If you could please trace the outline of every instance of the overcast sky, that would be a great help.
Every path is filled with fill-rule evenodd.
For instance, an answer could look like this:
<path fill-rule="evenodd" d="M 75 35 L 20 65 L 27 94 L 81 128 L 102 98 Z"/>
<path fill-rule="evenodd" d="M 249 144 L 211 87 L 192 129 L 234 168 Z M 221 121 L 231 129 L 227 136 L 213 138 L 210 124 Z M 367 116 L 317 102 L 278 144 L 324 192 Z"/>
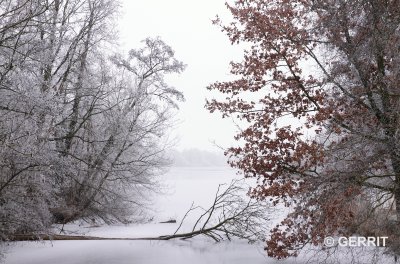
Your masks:
<path fill-rule="evenodd" d="M 229 61 L 241 58 L 240 48 L 231 46 L 227 37 L 217 26 L 213 25 L 211 21 L 217 14 L 223 17 L 229 17 L 223 0 L 148 0 L 144 1 L 132 0 L 124 0 L 119 29 L 123 47 L 127 49 L 140 46 L 140 41 L 147 37 L 154 37 L 159 36 L 174 49 L 177 58 L 187 64 L 187 68 L 183 74 L 168 78 L 169 83 L 184 92 L 187 101 L 181 104 L 178 117 L 182 121 L 176 128 L 174 133 L 179 139 L 177 149 L 199 148 L 205 150 L 216 150 L 212 142 L 214 141 L 225 148 L 235 143 L 233 139 L 236 129 L 232 121 L 228 119 L 222 119 L 219 114 L 210 114 L 204 108 L 205 98 L 212 98 L 212 93 L 205 88 L 212 82 L 229 78 Z"/>

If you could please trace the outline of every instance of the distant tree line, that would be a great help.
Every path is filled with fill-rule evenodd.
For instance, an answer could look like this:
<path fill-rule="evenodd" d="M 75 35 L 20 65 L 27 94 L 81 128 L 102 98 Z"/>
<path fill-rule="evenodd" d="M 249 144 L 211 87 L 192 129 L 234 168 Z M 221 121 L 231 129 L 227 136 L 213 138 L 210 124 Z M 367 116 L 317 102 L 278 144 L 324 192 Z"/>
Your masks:
<path fill-rule="evenodd" d="M 169 152 L 168 155 L 170 155 L 173 162 L 173 166 L 184 167 L 217 167 L 228 166 L 226 159 L 223 154 L 224 153 L 212 152 L 203 150 L 195 149 L 187 149 L 180 151 L 175 150 Z"/>

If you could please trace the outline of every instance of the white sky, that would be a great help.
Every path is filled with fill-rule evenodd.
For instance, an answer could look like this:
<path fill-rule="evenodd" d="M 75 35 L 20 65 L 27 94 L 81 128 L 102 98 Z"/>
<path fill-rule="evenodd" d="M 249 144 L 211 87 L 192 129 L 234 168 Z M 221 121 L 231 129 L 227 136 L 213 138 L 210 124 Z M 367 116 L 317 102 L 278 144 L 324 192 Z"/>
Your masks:
<path fill-rule="evenodd" d="M 229 17 L 223 0 L 147 0 L 143 1 L 133 0 L 123 0 L 122 16 L 120 20 L 120 35 L 123 46 L 126 50 L 141 46 L 140 41 L 148 37 L 160 36 L 175 52 L 176 58 L 187 64 L 187 68 L 183 74 L 168 78 L 168 83 L 183 91 L 187 101 L 180 105 L 180 110 L 177 118 L 181 120 L 174 133 L 179 139 L 177 149 L 197 148 L 205 150 L 217 150 L 212 142 L 215 141 L 219 146 L 227 147 L 234 144 L 233 135 L 234 137 L 236 129 L 231 119 L 222 119 L 219 113 L 210 114 L 204 109 L 205 99 L 213 96 L 206 88 L 210 83 L 227 79 L 229 75 L 229 69 L 228 65 L 231 60 L 237 60 L 241 58 L 241 53 L 238 47 L 231 46 L 227 37 L 217 26 L 213 25 L 211 21 L 216 15 Z"/>

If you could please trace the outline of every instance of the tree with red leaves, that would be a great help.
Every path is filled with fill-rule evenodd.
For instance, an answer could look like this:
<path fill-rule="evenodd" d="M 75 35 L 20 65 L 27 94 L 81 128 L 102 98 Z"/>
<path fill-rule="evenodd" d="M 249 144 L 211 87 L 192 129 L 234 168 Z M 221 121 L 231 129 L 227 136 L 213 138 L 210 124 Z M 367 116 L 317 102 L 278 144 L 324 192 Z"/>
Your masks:
<path fill-rule="evenodd" d="M 389 235 L 393 251 L 398 249 L 399 231 L 384 234 L 394 224 L 398 230 L 400 215 L 400 12 L 400 0 L 238 0 L 227 6 L 233 16 L 233 22 L 224 25 L 219 19 L 214 20 L 228 36 L 232 44 L 246 44 L 243 61 L 231 63 L 231 73 L 236 77 L 233 81 L 215 82 L 207 88 L 224 94 L 224 100 L 214 99 L 207 101 L 206 108 L 212 112 L 219 111 L 223 116 L 236 118 L 245 128 L 236 136 L 239 146 L 229 148 L 226 152 L 231 166 L 243 172 L 245 176 L 257 178 L 257 184 L 249 193 L 254 199 L 269 199 L 275 203 L 283 203 L 291 209 L 286 218 L 272 230 L 266 246 L 268 255 L 278 258 L 296 256 L 301 248 L 308 244 L 321 245 L 325 236 L 364 234 L 365 224 L 372 216 L 386 212 L 388 216 L 373 227 L 366 226 L 376 234 Z"/>

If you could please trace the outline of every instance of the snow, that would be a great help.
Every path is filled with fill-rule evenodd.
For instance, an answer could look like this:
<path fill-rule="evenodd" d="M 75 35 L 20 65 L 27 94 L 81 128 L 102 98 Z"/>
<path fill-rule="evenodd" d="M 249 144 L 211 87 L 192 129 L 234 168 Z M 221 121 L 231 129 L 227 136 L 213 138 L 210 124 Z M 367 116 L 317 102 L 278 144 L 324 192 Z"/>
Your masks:
<path fill-rule="evenodd" d="M 267 257 L 264 251 L 262 243 L 250 245 L 245 241 L 236 240 L 232 242 L 215 243 L 202 237 L 197 237 L 190 240 L 148 241 L 111 240 L 91 241 L 14 242 L 7 248 L 5 264 L 76 264 L 80 263 L 91 264 L 170 264 L 198 264 L 221 264 L 225 263 L 234 264 L 250 263 L 255 264 L 271 264 L 278 263 L 282 264 L 307 263 L 308 258 L 304 257 L 279 261 Z M 178 226 L 181 219 L 192 203 L 206 207 L 211 202 L 219 184 L 230 182 L 234 177 L 238 178 L 233 170 L 224 167 L 202 168 L 177 167 L 172 169 L 160 179 L 169 187 L 164 195 L 160 194 L 154 197 L 153 210 L 156 214 L 152 222 L 144 224 L 119 225 L 96 227 L 73 225 L 69 225 L 65 227 L 71 234 L 83 234 L 92 236 L 120 238 L 157 236 L 161 235 L 172 234 Z M 179 222 L 175 224 L 162 224 L 158 222 L 175 218 Z M 189 218 L 183 229 L 190 228 L 194 218 Z"/>
<path fill-rule="evenodd" d="M 83 263 L 103 264 L 117 263 L 119 264 L 132 263 L 138 264 L 167 263 L 181 264 L 190 262 L 191 264 L 204 263 L 242 263 L 247 262 L 256 264 L 261 263 L 266 264 L 266 257 L 256 247 L 242 243 L 222 243 L 213 245 L 201 243 L 197 241 L 190 242 L 176 241 L 85 241 L 54 241 L 52 244 L 48 243 L 20 243 L 6 259 L 6 263 L 15 264 L 19 263 L 42 264 L 49 263 L 66 264 Z"/>
<path fill-rule="evenodd" d="M 101 241 L 63 241 L 41 242 L 17 242 L 8 248 L 5 261 L 6 264 L 48 264 L 52 263 L 63 264 L 86 263 L 106 264 L 115 263 L 121 264 L 128 263 L 142 264 L 161 263 L 172 263 L 177 264 L 190 262 L 191 264 L 202 263 L 228 263 L 232 264 L 248 262 L 253 264 L 262 263 L 275 263 L 275 260 L 267 258 L 263 250 L 263 245 L 251 245 L 244 241 L 216 243 L 201 237 L 186 241 L 177 240 L 169 241 L 129 241 L 123 240 Z M 212 200 L 219 184 L 228 183 L 234 178 L 238 178 L 234 170 L 224 167 L 177 167 L 172 169 L 160 179 L 167 187 L 165 195 L 160 194 L 154 197 L 153 209 L 156 214 L 152 223 L 129 225 L 119 225 L 91 228 L 87 226 L 69 225 L 65 227 L 72 234 L 83 234 L 92 236 L 111 237 L 141 237 L 165 235 L 173 233 L 177 227 L 181 218 L 190 207 L 192 203 L 206 207 Z M 179 222 L 175 224 L 162 224 L 158 222 L 175 218 Z M 190 228 L 194 218 L 189 218 L 185 228 Z"/>

